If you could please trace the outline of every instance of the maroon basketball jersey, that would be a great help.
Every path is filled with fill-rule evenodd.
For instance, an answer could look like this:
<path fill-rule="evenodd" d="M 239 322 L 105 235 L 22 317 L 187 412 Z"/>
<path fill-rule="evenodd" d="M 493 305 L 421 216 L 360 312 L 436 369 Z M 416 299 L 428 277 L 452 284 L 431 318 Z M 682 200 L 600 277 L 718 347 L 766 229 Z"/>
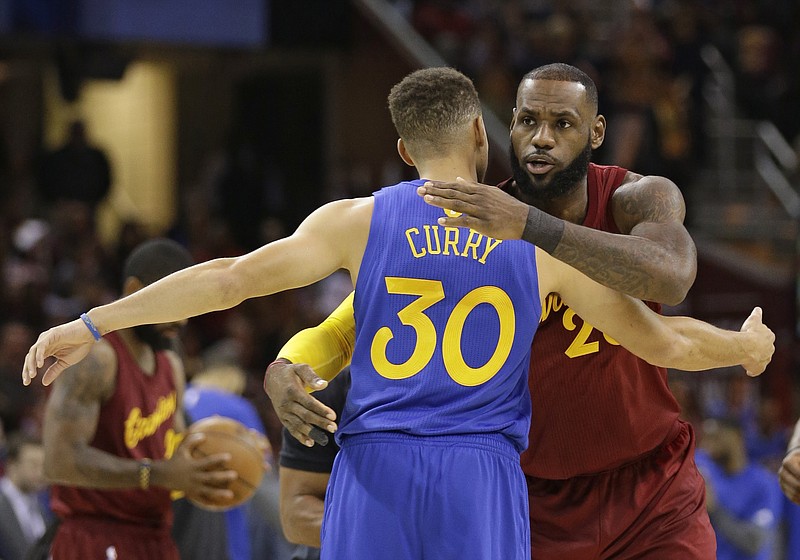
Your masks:
<path fill-rule="evenodd" d="M 563 304 L 557 295 L 550 294 L 542 311 L 542 322 L 533 342 L 529 380 L 533 411 L 528 449 L 522 454 L 522 465 L 526 475 L 549 479 L 562 479 L 607 470 L 631 461 L 661 444 L 678 418 L 680 409 L 667 384 L 667 370 L 653 366 L 638 358 L 583 320 Z M 590 164 L 588 175 L 588 210 L 582 225 L 598 230 L 619 233 L 611 212 L 610 198 L 625 177 L 626 170 L 619 167 Z M 657 312 L 661 306 L 651 304 Z"/>
<path fill-rule="evenodd" d="M 97 431 L 90 446 L 123 458 L 138 459 L 148 458 L 159 460 L 171 454 L 177 442 L 174 429 L 174 418 L 177 411 L 177 396 L 173 369 L 165 352 L 156 352 L 156 367 L 153 375 L 149 375 L 140 368 L 120 337 L 114 332 L 104 336 L 117 352 L 118 366 L 115 392 L 101 408 Z M 172 519 L 170 492 L 164 488 L 105 490 L 57 485 L 52 487 L 51 504 L 53 511 L 61 517 L 80 516 L 92 516 L 151 526 L 171 527 Z"/>

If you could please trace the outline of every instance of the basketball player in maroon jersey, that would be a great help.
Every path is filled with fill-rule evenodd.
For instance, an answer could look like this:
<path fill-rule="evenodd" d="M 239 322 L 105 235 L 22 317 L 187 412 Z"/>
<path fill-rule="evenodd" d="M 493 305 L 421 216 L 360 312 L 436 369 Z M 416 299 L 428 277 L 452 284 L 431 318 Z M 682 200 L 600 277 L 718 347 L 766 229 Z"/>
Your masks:
<path fill-rule="evenodd" d="M 533 347 L 529 382 L 533 411 L 528 450 L 522 454 L 522 465 L 528 479 L 533 558 L 540 560 L 661 559 L 714 560 L 717 542 L 706 513 L 704 482 L 694 463 L 695 437 L 691 426 L 679 420 L 679 406 L 668 388 L 666 371 L 640 360 L 574 314 L 554 293 L 549 297 Z M 566 64 L 552 64 L 532 70 L 520 83 L 511 128 L 510 157 L 514 176 L 496 188 L 469 182 L 427 184 L 418 190 L 430 204 L 463 213 L 458 217 L 441 218 L 441 225 L 467 227 L 497 239 L 525 239 L 605 285 L 649 302 L 654 309 L 683 301 L 696 276 L 696 248 L 684 226 L 685 204 L 677 185 L 664 177 L 642 176 L 622 168 L 591 164 L 590 155 L 604 140 L 606 121 L 598 112 L 596 86 L 584 72 Z M 305 384 L 316 389 L 326 386 L 308 367 L 278 362 L 269 366 L 264 385 L 282 422 L 293 435 L 308 445 L 315 425 L 334 431 L 334 413 L 305 392 Z M 321 331 L 318 336 L 335 347 L 339 340 Z"/>
<path fill-rule="evenodd" d="M 170 491 L 182 491 L 190 495 L 225 498 L 232 494 L 224 485 L 237 475 L 223 466 L 228 456 L 221 454 L 195 460 L 191 456 L 192 440 L 175 453 L 184 424 L 181 412 L 181 397 L 185 382 L 182 363 L 175 352 L 167 349 L 178 324 L 139 327 L 111 333 L 95 344 L 86 359 L 66 370 L 54 386 L 47 402 L 44 425 L 45 471 L 52 483 L 51 507 L 61 520 L 51 550 L 52 558 L 60 560 L 110 559 L 179 560 L 178 552 L 171 536 L 172 510 Z M 169 274 L 192 264 L 191 256 L 182 246 L 170 240 L 159 239 L 146 242 L 132 252 L 124 267 L 124 296 Z"/>

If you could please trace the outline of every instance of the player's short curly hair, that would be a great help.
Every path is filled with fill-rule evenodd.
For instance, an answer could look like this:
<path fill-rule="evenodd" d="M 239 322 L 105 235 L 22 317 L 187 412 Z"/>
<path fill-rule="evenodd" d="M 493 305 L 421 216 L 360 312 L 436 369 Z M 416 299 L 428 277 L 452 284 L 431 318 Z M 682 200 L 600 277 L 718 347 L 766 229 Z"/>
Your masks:
<path fill-rule="evenodd" d="M 481 114 L 481 107 L 477 92 L 471 80 L 459 71 L 448 67 L 435 67 L 415 71 L 408 75 L 391 89 L 388 99 L 388 103 L 392 119 L 398 133 L 410 151 L 429 155 L 444 155 L 453 145 L 463 142 L 463 127 Z"/>

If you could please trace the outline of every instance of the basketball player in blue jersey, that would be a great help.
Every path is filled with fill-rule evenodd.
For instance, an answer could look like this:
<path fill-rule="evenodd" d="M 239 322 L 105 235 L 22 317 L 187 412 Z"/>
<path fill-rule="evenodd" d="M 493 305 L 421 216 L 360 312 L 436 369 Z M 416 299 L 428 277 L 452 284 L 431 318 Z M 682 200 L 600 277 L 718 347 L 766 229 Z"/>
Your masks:
<path fill-rule="evenodd" d="M 444 211 L 427 204 L 415 193 L 425 180 L 481 179 L 488 161 L 488 144 L 476 91 L 468 78 L 451 68 L 435 68 L 413 72 L 391 90 L 388 104 L 399 135 L 398 152 L 424 179 L 386 187 L 370 197 L 332 202 L 311 214 L 292 235 L 240 257 L 211 260 L 172 275 L 114 303 L 94 308 L 78 319 L 44 332 L 29 351 L 23 369 L 23 383 L 29 384 L 50 356 L 56 359 L 42 375 L 45 385 L 86 355 L 94 340 L 109 332 L 136 325 L 169 322 L 235 306 L 246 299 L 307 285 L 343 268 L 350 272 L 355 289 L 356 340 L 351 369 L 352 382 L 336 439 L 340 445 L 326 497 L 322 536 L 322 559 L 355 560 L 430 558 L 449 560 L 524 560 L 530 557 L 526 488 L 518 457 L 526 445 L 531 412 L 527 383 L 530 348 L 545 297 L 558 291 L 566 305 L 633 352 L 658 365 L 694 370 L 741 364 L 754 376 L 762 372 L 772 357 L 774 337 L 756 308 L 739 331 L 726 331 L 687 317 L 660 317 L 639 301 L 605 288 L 524 241 L 500 241 L 469 230 L 438 225 Z"/>

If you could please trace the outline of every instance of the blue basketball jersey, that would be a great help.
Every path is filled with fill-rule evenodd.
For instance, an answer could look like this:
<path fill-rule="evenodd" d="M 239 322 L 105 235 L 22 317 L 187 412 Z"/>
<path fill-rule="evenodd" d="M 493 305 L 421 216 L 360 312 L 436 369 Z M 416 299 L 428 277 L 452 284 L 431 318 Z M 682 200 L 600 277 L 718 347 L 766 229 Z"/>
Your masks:
<path fill-rule="evenodd" d="M 394 431 L 419 436 L 496 433 L 506 435 L 519 451 L 526 449 L 531 410 L 527 379 L 532 340 L 541 314 L 534 245 L 518 240 L 499 241 L 465 228 L 443 227 L 436 222 L 445 212 L 424 202 L 415 192 L 424 179 L 383 188 L 375 194 L 371 227 L 356 286 L 355 297 L 356 344 L 351 366 L 352 384 L 337 432 L 339 439 L 354 434 Z"/>

